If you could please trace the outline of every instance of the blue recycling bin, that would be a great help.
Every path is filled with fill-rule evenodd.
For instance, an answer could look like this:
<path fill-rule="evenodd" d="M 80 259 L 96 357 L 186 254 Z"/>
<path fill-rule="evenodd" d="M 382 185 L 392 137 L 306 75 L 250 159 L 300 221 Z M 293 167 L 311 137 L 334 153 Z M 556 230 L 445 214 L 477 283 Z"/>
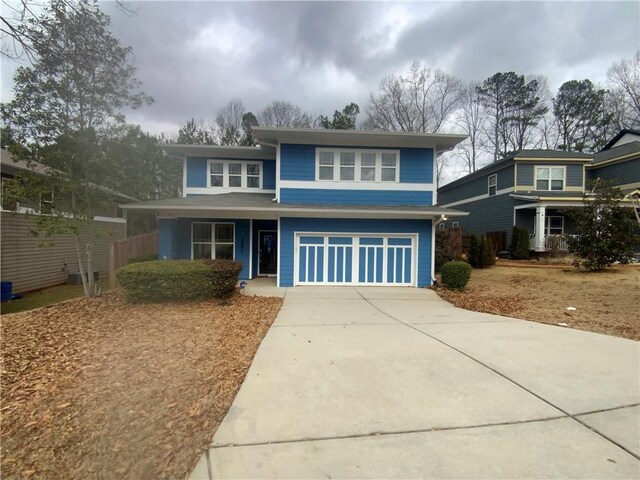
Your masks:
<path fill-rule="evenodd" d="M 3 303 L 8 301 L 12 299 L 12 294 L 13 282 L 8 282 L 2 281 L 0 284 L 1 302 L 4 302 Z"/>

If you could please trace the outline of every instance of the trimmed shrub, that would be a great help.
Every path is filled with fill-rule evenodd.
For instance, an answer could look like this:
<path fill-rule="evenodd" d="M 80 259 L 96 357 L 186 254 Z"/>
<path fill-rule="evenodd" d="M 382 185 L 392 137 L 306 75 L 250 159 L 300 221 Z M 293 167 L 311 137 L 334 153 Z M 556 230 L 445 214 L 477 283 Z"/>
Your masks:
<path fill-rule="evenodd" d="M 493 266 L 496 262 L 496 258 L 494 248 L 492 242 L 490 238 L 486 237 L 484 240 L 484 248 L 482 252 L 481 268 L 487 268 Z"/>
<path fill-rule="evenodd" d="M 509 250 L 509 254 L 510 258 L 514 259 L 517 251 L 520 233 L 521 228 L 517 226 L 514 225 L 512 229 L 511 240 L 510 239 Z"/>
<path fill-rule="evenodd" d="M 158 260 L 159 256 L 157 252 L 152 254 L 142 255 L 131 258 L 128 260 L 128 264 L 144 262 Z"/>
<path fill-rule="evenodd" d="M 468 258 L 470 266 L 476 267 L 479 263 L 479 247 L 480 247 L 478 238 L 476 235 L 472 234 L 469 241 L 469 254 Z"/>
<path fill-rule="evenodd" d="M 211 268 L 213 274 L 212 283 L 213 292 L 215 297 L 226 298 L 233 294 L 238 283 L 240 273 L 242 269 L 243 263 L 231 260 L 208 259 L 203 262 Z"/>
<path fill-rule="evenodd" d="M 525 228 L 521 228 L 519 232 L 517 247 L 514 258 L 521 259 L 529 259 L 530 247 L 529 231 Z"/>
<path fill-rule="evenodd" d="M 127 299 L 132 302 L 156 302 L 178 300 L 186 300 L 229 296 L 235 288 L 242 266 L 240 262 L 218 260 L 209 262 L 188 260 L 158 260 L 130 264 L 118 270 L 116 276 L 127 294 Z"/>
<path fill-rule="evenodd" d="M 452 261 L 444 264 L 442 268 L 441 275 L 442 282 L 444 286 L 450 289 L 461 290 L 465 288 L 469 281 L 471 273 L 471 266 L 465 262 L 459 261 Z"/>

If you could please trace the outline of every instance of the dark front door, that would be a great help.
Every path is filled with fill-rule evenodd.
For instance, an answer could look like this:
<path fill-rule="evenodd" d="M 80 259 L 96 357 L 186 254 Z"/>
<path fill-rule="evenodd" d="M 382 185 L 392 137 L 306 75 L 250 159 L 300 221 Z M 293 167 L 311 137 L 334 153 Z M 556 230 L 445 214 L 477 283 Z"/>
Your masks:
<path fill-rule="evenodd" d="M 277 247 L 277 231 L 259 231 L 259 243 L 258 247 L 259 259 L 259 264 L 258 275 L 275 275 L 277 272 L 277 254 L 278 256 Z"/>

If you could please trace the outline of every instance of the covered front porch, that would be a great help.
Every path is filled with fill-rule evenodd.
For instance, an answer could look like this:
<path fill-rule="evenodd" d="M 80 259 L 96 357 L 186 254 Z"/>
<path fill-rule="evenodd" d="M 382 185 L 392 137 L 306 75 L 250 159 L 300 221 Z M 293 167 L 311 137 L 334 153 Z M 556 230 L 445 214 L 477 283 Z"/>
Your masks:
<path fill-rule="evenodd" d="M 529 231 L 530 245 L 530 250 L 541 253 L 548 252 L 566 252 L 568 249 L 567 237 L 575 234 L 574 224 L 572 218 L 565 212 L 569 208 L 581 208 L 581 205 L 569 206 L 558 206 L 543 204 L 531 204 L 514 207 L 514 225 L 525 228 Z"/>

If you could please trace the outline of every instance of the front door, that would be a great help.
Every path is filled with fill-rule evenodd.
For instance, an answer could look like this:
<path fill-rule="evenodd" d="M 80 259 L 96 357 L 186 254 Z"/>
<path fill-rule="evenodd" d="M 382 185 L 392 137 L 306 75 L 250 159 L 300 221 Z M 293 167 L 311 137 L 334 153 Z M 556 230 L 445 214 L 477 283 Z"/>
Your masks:
<path fill-rule="evenodd" d="M 258 247 L 259 262 L 258 275 L 277 275 L 277 231 L 259 231 L 258 237 L 259 242 Z"/>

